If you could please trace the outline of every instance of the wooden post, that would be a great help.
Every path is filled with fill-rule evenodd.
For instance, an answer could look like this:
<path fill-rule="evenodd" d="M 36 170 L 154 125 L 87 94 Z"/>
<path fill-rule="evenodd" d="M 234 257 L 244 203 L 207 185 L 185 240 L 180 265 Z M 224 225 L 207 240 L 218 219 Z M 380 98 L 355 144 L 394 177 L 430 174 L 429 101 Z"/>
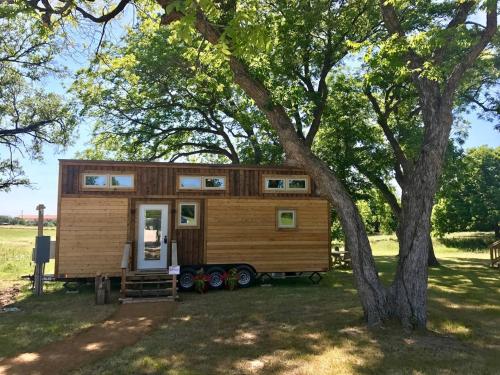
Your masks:
<path fill-rule="evenodd" d="M 43 294 L 43 287 L 44 267 L 44 263 L 37 262 L 35 265 L 34 278 L 34 289 L 35 295 L 39 296 Z M 38 236 L 43 236 L 44 212 L 45 207 L 43 204 L 39 204 L 36 208 L 38 211 Z"/>
<path fill-rule="evenodd" d="M 104 290 L 105 294 L 104 301 L 105 304 L 109 304 L 111 300 L 111 286 L 110 279 L 107 274 L 106 276 L 105 274 L 104 281 Z"/>
<path fill-rule="evenodd" d="M 103 281 L 103 277 L 101 274 L 97 274 L 95 278 L 95 302 L 97 305 L 101 305 L 105 304 L 105 290 Z"/>

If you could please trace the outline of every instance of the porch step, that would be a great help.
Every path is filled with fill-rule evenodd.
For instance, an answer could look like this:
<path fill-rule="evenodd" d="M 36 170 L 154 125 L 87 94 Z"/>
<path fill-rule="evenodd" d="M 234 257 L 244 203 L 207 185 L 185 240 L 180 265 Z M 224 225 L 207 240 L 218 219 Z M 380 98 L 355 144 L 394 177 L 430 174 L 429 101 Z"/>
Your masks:
<path fill-rule="evenodd" d="M 122 300 L 137 299 L 141 299 L 164 298 L 173 296 L 172 282 L 172 276 L 165 271 L 161 270 L 162 271 L 139 271 L 127 272 L 124 283 L 125 288 L 122 291 Z"/>
<path fill-rule="evenodd" d="M 127 279 L 125 283 L 128 284 L 140 285 L 141 284 L 149 285 L 160 284 L 172 284 L 172 280 L 157 280 L 153 281 L 139 280 L 131 280 Z"/>
<path fill-rule="evenodd" d="M 157 297 L 141 298 L 137 297 L 133 298 L 121 298 L 120 297 L 119 302 L 123 304 L 136 303 L 153 303 L 158 302 L 175 301 L 176 299 L 172 296 L 168 296 L 166 297 Z"/>
<path fill-rule="evenodd" d="M 168 296 L 172 295 L 172 288 L 165 288 L 161 289 L 126 289 L 125 292 L 125 296 L 130 297 L 138 297 L 159 296 Z"/>

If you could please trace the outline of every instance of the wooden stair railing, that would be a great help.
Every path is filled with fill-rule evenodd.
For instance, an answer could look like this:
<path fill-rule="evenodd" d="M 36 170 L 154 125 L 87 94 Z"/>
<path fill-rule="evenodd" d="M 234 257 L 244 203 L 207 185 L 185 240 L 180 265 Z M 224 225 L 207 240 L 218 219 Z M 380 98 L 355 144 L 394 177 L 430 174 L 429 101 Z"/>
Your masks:
<path fill-rule="evenodd" d="M 491 267 L 499 267 L 500 269 L 500 240 L 495 242 L 489 246 L 490 250 L 490 255 Z"/>
<path fill-rule="evenodd" d="M 172 252 L 171 257 L 171 265 L 174 266 L 178 266 L 177 247 L 177 241 L 173 240 L 172 242 L 171 251 Z M 173 274 L 175 275 L 172 275 L 172 295 L 175 301 L 177 298 L 177 275 Z"/>
<path fill-rule="evenodd" d="M 125 295 L 126 285 L 126 281 L 127 273 L 130 269 L 131 259 L 131 242 L 128 242 L 124 245 L 122 258 L 121 263 L 121 285 L 120 292 L 122 297 L 126 296 Z"/>

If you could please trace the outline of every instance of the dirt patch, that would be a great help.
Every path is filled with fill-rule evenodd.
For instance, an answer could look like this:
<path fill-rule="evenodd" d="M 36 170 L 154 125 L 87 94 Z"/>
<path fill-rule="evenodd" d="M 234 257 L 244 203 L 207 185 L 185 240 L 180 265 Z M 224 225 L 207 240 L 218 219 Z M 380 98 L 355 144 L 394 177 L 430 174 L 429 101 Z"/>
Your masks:
<path fill-rule="evenodd" d="M 25 374 L 35 374 L 39 375 L 48 374 L 65 374 L 84 365 L 110 355 L 114 351 L 134 344 L 156 327 L 171 316 L 176 307 L 175 302 L 159 302 L 155 303 L 122 304 L 115 313 L 105 321 L 82 331 L 63 340 L 46 345 L 36 352 L 26 353 L 0 361 L 0 374 L 12 375 Z"/>
<path fill-rule="evenodd" d="M 16 300 L 17 295 L 21 292 L 20 284 L 14 284 L 14 285 L 6 289 L 0 290 L 0 308 L 2 308 L 11 304 L 15 302 Z"/>

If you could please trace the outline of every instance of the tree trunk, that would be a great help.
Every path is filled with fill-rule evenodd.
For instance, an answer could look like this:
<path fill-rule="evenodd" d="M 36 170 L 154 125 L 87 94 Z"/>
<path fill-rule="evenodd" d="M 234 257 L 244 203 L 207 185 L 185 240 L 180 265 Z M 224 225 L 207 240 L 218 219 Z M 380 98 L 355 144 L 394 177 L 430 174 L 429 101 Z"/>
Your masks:
<path fill-rule="evenodd" d="M 500 239 L 500 227 L 498 222 L 497 222 L 494 227 L 495 239 Z"/>
<path fill-rule="evenodd" d="M 394 281 L 390 288 L 390 297 L 391 311 L 401 322 L 405 328 L 425 328 L 427 320 L 426 306 L 428 267 L 428 259 L 431 248 L 431 239 L 430 235 L 433 201 L 438 185 L 438 181 L 442 169 L 452 123 L 451 102 L 444 102 L 437 91 L 433 93 L 427 93 L 425 105 L 422 105 L 425 128 L 424 137 L 420 154 L 411 171 L 405 178 L 402 188 L 401 211 L 398 230 L 399 238 L 399 256 L 397 269 Z"/>
<path fill-rule="evenodd" d="M 429 241 L 428 250 L 428 263 L 427 263 L 429 267 L 438 267 L 441 265 L 440 264 L 435 254 L 433 245 L 432 238 L 431 234 L 429 232 L 429 236 L 428 243 Z"/>
<path fill-rule="evenodd" d="M 426 305 L 427 295 L 427 287 L 429 243 L 430 212 L 432 205 L 432 198 L 419 197 L 417 192 L 405 193 L 402 200 L 403 206 L 402 214 L 399 225 L 399 258 L 395 277 L 390 289 L 390 296 L 391 312 L 393 316 L 400 320 L 404 327 L 410 329 L 426 327 L 427 317 Z M 425 204 L 427 209 L 421 211 L 421 204 Z"/>

